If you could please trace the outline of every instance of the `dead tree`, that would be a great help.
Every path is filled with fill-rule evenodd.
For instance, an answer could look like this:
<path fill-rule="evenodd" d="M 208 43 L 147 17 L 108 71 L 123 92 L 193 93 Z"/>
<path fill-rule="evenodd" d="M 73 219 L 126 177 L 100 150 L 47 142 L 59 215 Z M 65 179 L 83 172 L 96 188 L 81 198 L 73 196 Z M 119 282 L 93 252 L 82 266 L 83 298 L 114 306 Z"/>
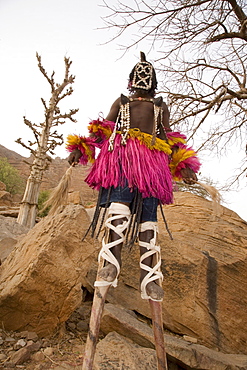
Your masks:
<path fill-rule="evenodd" d="M 35 124 L 24 117 L 24 122 L 32 131 L 35 138 L 33 142 L 29 141 L 27 145 L 23 143 L 21 138 L 15 141 L 30 151 L 34 159 L 31 165 L 31 171 L 27 181 L 26 187 L 21 204 L 17 222 L 31 228 L 35 225 L 37 210 L 39 191 L 44 171 L 48 169 L 52 158 L 47 154 L 49 153 L 53 155 L 55 147 L 63 144 L 63 136 L 58 134 L 58 132 L 53 128 L 64 123 L 66 119 L 76 122 L 76 120 L 72 117 L 77 113 L 78 109 L 73 109 L 68 113 L 62 114 L 58 106 L 59 102 L 67 96 L 71 95 L 73 91 L 71 84 L 74 82 L 76 76 L 70 75 L 70 67 L 72 63 L 68 58 L 64 58 L 65 66 L 65 73 L 63 81 L 61 84 L 55 82 L 54 78 L 55 72 L 53 71 L 50 78 L 41 63 L 41 57 L 36 53 L 39 69 L 49 83 L 51 88 L 51 97 L 48 104 L 46 102 L 43 98 L 41 98 L 45 111 L 45 118 L 43 123 Z"/>
<path fill-rule="evenodd" d="M 197 150 L 208 149 L 212 152 L 222 154 L 231 151 L 232 147 L 238 145 L 242 145 L 242 157 L 245 162 L 239 170 L 237 178 L 246 171 L 245 148 L 246 143 L 244 142 L 247 119 L 247 12 L 246 0 L 155 0 L 150 3 L 144 0 L 134 1 L 127 5 L 122 1 L 109 2 L 105 0 L 105 6 L 109 12 L 105 19 L 107 30 L 111 29 L 115 30 L 113 38 L 122 41 L 122 35 L 127 33 L 132 35 L 122 47 L 124 53 L 134 46 L 134 50 L 142 40 L 147 40 L 150 49 L 154 49 L 158 56 L 155 65 L 163 84 L 159 84 L 160 92 L 166 95 L 169 103 L 171 114 L 171 124 L 175 128 L 187 133 L 190 139 L 195 139 Z"/>

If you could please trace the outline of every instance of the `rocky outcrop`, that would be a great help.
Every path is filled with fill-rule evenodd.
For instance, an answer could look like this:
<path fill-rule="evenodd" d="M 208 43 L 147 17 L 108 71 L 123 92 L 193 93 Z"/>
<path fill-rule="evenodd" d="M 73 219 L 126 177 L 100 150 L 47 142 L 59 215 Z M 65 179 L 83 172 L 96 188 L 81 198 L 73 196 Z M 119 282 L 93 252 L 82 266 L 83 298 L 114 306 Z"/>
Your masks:
<path fill-rule="evenodd" d="M 163 302 L 163 318 L 166 329 L 181 336 L 186 335 L 192 337 L 200 344 L 229 353 L 239 353 L 246 354 L 247 331 L 245 321 L 246 313 L 247 263 L 246 258 L 247 224 L 233 212 L 222 206 L 220 216 L 214 216 L 211 202 L 189 193 L 177 193 L 174 205 L 164 207 L 166 218 L 174 240 L 170 240 L 161 218 L 159 223 L 160 231 L 159 241 L 162 249 L 162 266 L 164 277 L 165 298 Z M 81 301 L 82 294 L 81 287 L 92 292 L 97 268 L 97 254 L 100 246 L 88 238 L 82 244 L 81 239 L 89 223 L 87 215 L 83 207 L 79 205 L 70 205 L 61 213 L 54 217 L 47 217 L 29 231 L 0 268 L 0 319 L 7 329 L 36 331 L 39 335 L 53 332 L 61 323 L 65 321 Z M 150 319 L 149 303 L 140 299 L 139 286 L 139 256 L 138 245 L 130 250 L 123 250 L 123 265 L 117 288 L 111 288 L 107 297 L 109 303 L 118 304 Z"/>
<path fill-rule="evenodd" d="M 71 183 L 70 192 L 80 192 L 82 198 L 85 203 L 95 202 L 97 196 L 97 192 L 88 187 L 84 180 L 91 166 L 78 166 L 73 169 Z M 51 163 L 48 169 L 44 172 L 43 179 L 41 185 L 40 190 L 49 190 L 57 186 L 59 182 L 69 166 L 67 160 L 57 157 L 52 159 Z M 13 167 L 17 169 L 22 178 L 26 181 L 30 173 L 30 166 L 33 160 L 32 156 L 28 158 L 24 157 L 0 145 L 0 157 L 5 157 Z M 66 156 L 66 150 L 65 153 Z"/>
<path fill-rule="evenodd" d="M 4 262 L 0 268 L 0 321 L 3 322 L 6 330 L 25 330 L 34 331 L 41 336 L 51 334 L 58 328 L 60 324 L 65 322 L 74 310 L 80 305 L 82 298 L 82 285 L 86 286 L 85 276 L 90 267 L 96 259 L 97 250 L 92 242 L 82 242 L 81 240 L 89 223 L 88 215 L 81 205 L 70 205 L 61 213 L 54 217 L 45 218 L 29 231 Z"/>

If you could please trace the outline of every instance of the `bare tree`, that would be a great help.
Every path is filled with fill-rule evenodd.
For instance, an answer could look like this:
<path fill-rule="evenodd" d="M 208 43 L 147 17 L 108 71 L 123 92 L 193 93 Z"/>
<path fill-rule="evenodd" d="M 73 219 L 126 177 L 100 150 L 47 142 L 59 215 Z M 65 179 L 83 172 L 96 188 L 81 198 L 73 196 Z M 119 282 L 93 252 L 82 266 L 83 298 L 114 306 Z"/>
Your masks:
<path fill-rule="evenodd" d="M 160 57 L 155 61 L 164 82 L 160 90 L 167 95 L 171 112 L 171 124 L 187 133 L 190 139 L 194 138 L 199 150 L 206 149 L 220 153 L 241 142 L 243 146 L 243 157 L 245 156 L 243 139 L 245 135 L 247 116 L 247 88 L 246 84 L 247 50 L 247 4 L 245 0 L 155 0 L 150 3 L 144 0 L 133 0 L 131 6 L 116 0 L 116 5 L 110 6 L 107 1 L 103 4 L 109 10 L 109 15 L 104 18 L 107 28 L 116 29 L 114 37 L 120 40 L 123 33 L 131 32 L 133 42 L 120 46 L 125 51 L 145 40 L 149 41 L 151 48 L 160 53 Z M 246 170 L 246 162 L 239 168 L 238 179 Z"/>
<path fill-rule="evenodd" d="M 38 202 L 39 190 L 41 184 L 44 171 L 48 168 L 52 158 L 48 155 L 49 152 L 52 156 L 57 145 L 63 145 L 63 136 L 58 134 L 57 130 L 52 130 L 55 126 L 65 123 L 66 118 L 76 123 L 76 120 L 72 117 L 77 113 L 78 109 L 73 109 L 68 113 L 62 114 L 58 105 L 62 99 L 72 94 L 73 90 L 71 84 L 74 83 L 75 77 L 76 76 L 70 75 L 70 67 L 72 63 L 68 58 L 64 58 L 65 66 L 65 73 L 64 78 L 61 84 L 55 82 L 54 78 L 55 72 L 53 71 L 50 78 L 41 63 L 41 57 L 36 53 L 39 69 L 49 83 L 51 88 L 51 97 L 48 104 L 46 102 L 43 98 L 41 98 L 45 111 L 45 121 L 39 124 L 34 124 L 24 117 L 24 122 L 32 131 L 35 139 L 33 142 L 29 141 L 27 146 L 20 138 L 15 141 L 20 144 L 31 152 L 34 159 L 31 167 L 31 171 L 26 186 L 25 192 L 22 201 L 17 221 L 21 224 L 31 228 L 34 226 L 37 212 L 37 206 Z"/>

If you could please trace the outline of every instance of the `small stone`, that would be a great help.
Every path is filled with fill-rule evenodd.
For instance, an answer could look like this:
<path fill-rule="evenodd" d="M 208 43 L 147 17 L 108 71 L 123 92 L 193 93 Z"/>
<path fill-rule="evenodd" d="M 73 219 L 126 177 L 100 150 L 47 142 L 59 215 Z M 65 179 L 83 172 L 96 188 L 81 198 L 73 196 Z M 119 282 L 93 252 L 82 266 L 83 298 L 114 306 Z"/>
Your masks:
<path fill-rule="evenodd" d="M 11 368 L 15 368 L 15 364 L 12 362 L 6 362 L 4 365 L 4 367 L 8 369 Z"/>
<path fill-rule="evenodd" d="M 83 318 L 84 318 L 85 312 L 85 308 L 82 306 L 81 306 L 77 309 L 77 313 Z"/>
<path fill-rule="evenodd" d="M 42 347 L 45 347 L 43 348 L 48 347 L 50 346 L 50 341 L 46 339 L 43 339 L 42 342 Z"/>
<path fill-rule="evenodd" d="M 38 335 L 34 332 L 28 332 L 27 335 L 27 340 L 31 340 L 36 341 L 38 340 Z"/>
<path fill-rule="evenodd" d="M 25 347 L 20 349 L 11 356 L 11 363 L 12 361 L 15 365 L 19 365 L 22 364 L 28 360 L 30 359 L 30 352 L 27 347 Z"/>
<path fill-rule="evenodd" d="M 69 329 L 74 330 L 76 328 L 76 324 L 72 322 L 69 322 L 68 325 Z"/>
<path fill-rule="evenodd" d="M 52 347 L 48 347 L 43 350 L 44 355 L 48 356 L 52 356 L 54 352 L 54 349 Z"/>
<path fill-rule="evenodd" d="M 41 347 L 41 342 L 39 341 L 35 342 L 31 341 L 28 341 L 27 346 L 24 348 L 27 348 L 30 352 L 34 352 L 38 351 Z"/>
<path fill-rule="evenodd" d="M 1 353 L 0 354 L 0 361 L 4 361 L 7 357 L 5 354 Z"/>
<path fill-rule="evenodd" d="M 19 333 L 19 337 L 22 338 L 27 338 L 28 332 L 29 331 L 23 331 Z"/>
<path fill-rule="evenodd" d="M 82 320 L 78 322 L 76 326 L 79 331 L 88 331 L 88 323 L 86 323 L 86 322 Z"/>
<path fill-rule="evenodd" d="M 43 361 L 45 358 L 45 356 L 43 352 L 39 351 L 35 353 L 33 355 L 32 353 L 31 359 L 37 362 Z"/>
<path fill-rule="evenodd" d="M 15 342 L 15 338 L 11 337 L 6 337 L 5 340 L 5 342 Z"/>
<path fill-rule="evenodd" d="M 14 346 L 14 349 L 18 350 L 19 349 L 23 347 L 26 347 L 24 346 L 28 343 L 23 339 L 19 339 Z"/>
<path fill-rule="evenodd" d="M 195 338 L 190 336 L 184 335 L 183 334 L 183 339 L 192 343 L 196 343 L 199 341 Z"/>

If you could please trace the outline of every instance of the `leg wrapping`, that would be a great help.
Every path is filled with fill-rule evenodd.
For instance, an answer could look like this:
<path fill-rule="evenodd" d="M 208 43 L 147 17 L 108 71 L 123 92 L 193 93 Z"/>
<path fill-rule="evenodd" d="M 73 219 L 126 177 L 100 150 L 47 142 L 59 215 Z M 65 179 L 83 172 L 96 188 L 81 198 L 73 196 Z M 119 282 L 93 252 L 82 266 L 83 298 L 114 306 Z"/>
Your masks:
<path fill-rule="evenodd" d="M 102 241 L 102 247 L 100 253 L 99 251 L 98 260 L 99 264 L 103 267 L 105 261 L 107 261 L 115 266 L 117 270 L 117 275 L 114 281 L 110 282 L 102 280 L 99 280 L 94 283 L 95 286 L 104 286 L 111 285 L 116 288 L 117 284 L 117 280 L 120 272 L 120 266 L 118 261 L 110 249 L 122 243 L 125 241 L 125 232 L 129 226 L 130 220 L 130 211 L 129 207 L 123 204 L 119 203 L 111 203 L 109 208 L 108 217 L 105 222 L 105 227 L 108 229 Z M 119 239 L 115 240 L 116 241 L 109 242 L 110 230 L 119 235 Z M 112 222 L 115 220 L 124 220 L 120 225 L 114 226 Z"/>
<path fill-rule="evenodd" d="M 152 239 L 148 242 L 146 242 L 139 240 L 139 245 L 146 248 L 148 250 L 140 257 L 140 268 L 148 272 L 141 282 L 141 295 L 142 299 L 150 299 L 154 300 L 147 294 L 146 289 L 147 284 L 153 281 L 157 281 L 160 286 L 163 280 L 163 275 L 161 271 L 161 261 L 160 246 L 156 245 L 158 229 L 156 222 L 148 222 L 141 223 L 140 228 L 140 232 L 143 232 L 147 230 L 153 230 L 154 235 Z M 152 267 L 146 265 L 143 262 L 146 258 L 152 256 Z"/>

